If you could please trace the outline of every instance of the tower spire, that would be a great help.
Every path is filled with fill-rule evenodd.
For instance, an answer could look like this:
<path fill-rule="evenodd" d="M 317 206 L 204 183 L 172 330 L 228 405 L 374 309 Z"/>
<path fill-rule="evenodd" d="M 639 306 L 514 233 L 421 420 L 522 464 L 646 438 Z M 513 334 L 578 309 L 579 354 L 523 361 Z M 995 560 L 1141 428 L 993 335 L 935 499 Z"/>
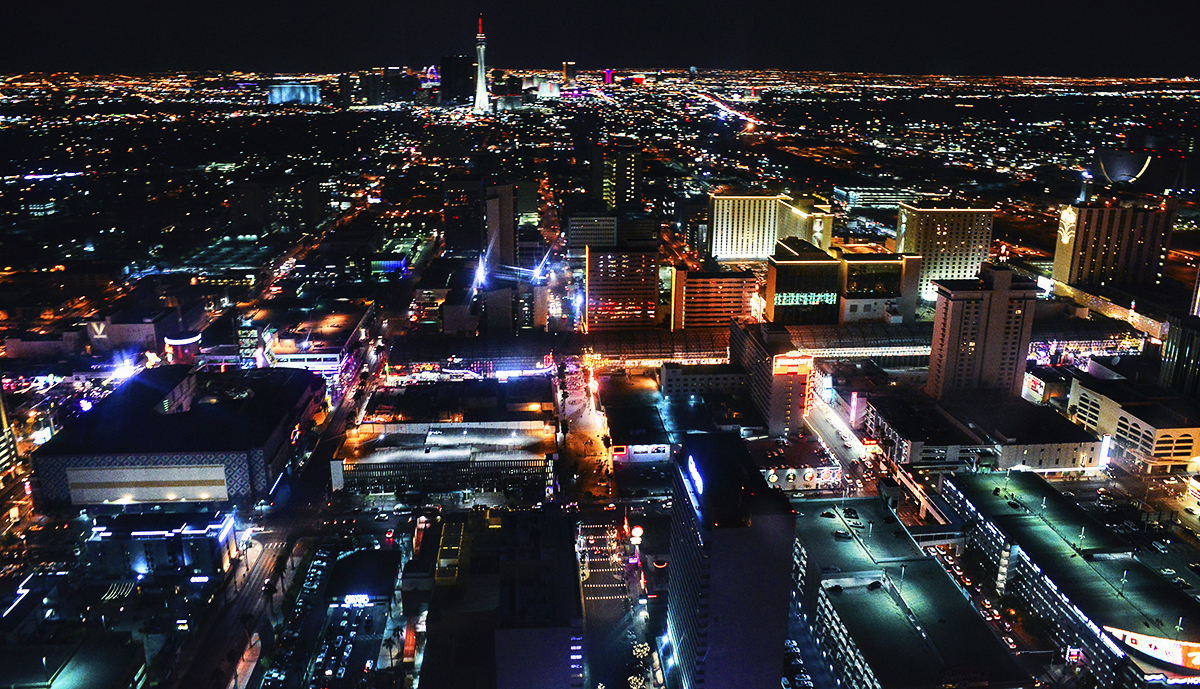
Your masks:
<path fill-rule="evenodd" d="M 482 14 L 480 14 L 478 22 L 479 33 L 477 34 L 476 49 L 477 56 L 476 73 L 476 91 L 473 106 L 473 113 L 483 113 L 488 111 L 490 107 L 486 78 L 485 55 L 486 39 L 482 30 Z"/>

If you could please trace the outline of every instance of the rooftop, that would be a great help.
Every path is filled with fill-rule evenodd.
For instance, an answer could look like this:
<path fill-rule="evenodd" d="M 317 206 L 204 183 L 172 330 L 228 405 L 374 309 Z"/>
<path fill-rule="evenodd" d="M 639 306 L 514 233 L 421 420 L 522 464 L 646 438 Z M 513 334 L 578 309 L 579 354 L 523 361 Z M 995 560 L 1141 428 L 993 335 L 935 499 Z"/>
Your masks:
<path fill-rule="evenodd" d="M 791 513 L 792 509 L 782 492 L 769 487 L 750 455 L 745 443 L 738 435 L 730 433 L 695 433 L 684 436 L 684 452 L 679 455 L 680 471 L 685 473 L 695 490 L 701 514 L 710 528 L 744 526 L 750 522 L 753 515 Z"/>
<path fill-rule="evenodd" d="M 176 365 L 146 369 L 128 380 L 89 411 L 77 417 L 37 450 L 33 457 L 54 455 L 238 451 L 262 446 L 284 418 L 308 395 L 319 395 L 325 384 L 318 375 L 303 370 L 286 368 L 255 369 L 225 373 L 189 373 L 190 366 Z M 190 375 L 196 376 L 196 391 L 191 410 L 168 414 L 161 413 L 163 400 Z"/>
<path fill-rule="evenodd" d="M 805 501 L 798 503 L 797 536 L 807 549 L 810 575 L 820 579 L 830 600 L 883 687 L 939 686 L 948 674 L 973 674 L 993 687 L 1029 686 L 1029 679 L 938 562 L 921 551 L 889 512 L 875 499 Z M 858 511 L 858 520 L 847 520 L 839 507 L 852 507 Z M 835 529 L 853 533 L 851 540 L 834 538 Z M 866 586 L 873 580 L 887 584 L 871 591 Z M 867 528 L 852 528 L 849 521 L 865 524 Z M 835 584 L 842 586 L 841 592 L 827 588 Z"/>
<path fill-rule="evenodd" d="M 981 514 L 1017 545 L 1071 603 L 1096 624 L 1134 632 L 1195 643 L 1200 641 L 1200 604 L 1178 588 L 1169 584 L 1132 554 L 1132 546 L 1101 525 L 1035 473 L 1015 471 L 952 477 L 948 479 Z M 1182 615 L 1182 627 L 1177 633 L 1175 625 Z"/>

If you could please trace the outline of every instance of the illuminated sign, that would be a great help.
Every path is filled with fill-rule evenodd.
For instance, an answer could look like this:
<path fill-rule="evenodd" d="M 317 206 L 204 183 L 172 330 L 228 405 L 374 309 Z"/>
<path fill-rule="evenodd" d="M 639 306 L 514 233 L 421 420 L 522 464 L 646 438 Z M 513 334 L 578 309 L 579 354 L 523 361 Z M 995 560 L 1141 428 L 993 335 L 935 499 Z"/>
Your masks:
<path fill-rule="evenodd" d="M 791 353 L 776 355 L 773 359 L 773 375 L 798 374 L 806 374 L 810 371 L 813 359 L 812 355 L 803 355 L 798 352 L 791 352 Z"/>
<path fill-rule="evenodd" d="M 210 579 L 208 576 L 194 576 L 190 578 L 190 583 L 208 583 Z"/>
<path fill-rule="evenodd" d="M 201 334 L 198 333 L 189 337 L 181 338 L 174 338 L 168 337 L 163 339 L 166 345 L 177 346 L 184 346 L 192 344 L 199 343 L 201 339 Z"/>
<path fill-rule="evenodd" d="M 344 596 L 344 605 L 348 607 L 365 607 L 370 605 L 370 596 L 365 594 L 352 594 Z"/>
<path fill-rule="evenodd" d="M 693 457 L 689 455 L 687 466 L 688 472 L 696 489 L 697 495 L 702 495 L 704 490 L 703 480 L 697 468 Z"/>
<path fill-rule="evenodd" d="M 1065 245 L 1070 245 L 1075 237 L 1078 217 L 1078 210 L 1072 206 L 1065 206 L 1061 212 L 1058 230 L 1058 236 L 1061 243 Z"/>
<path fill-rule="evenodd" d="M 774 304 L 777 306 L 803 306 L 824 304 L 837 305 L 837 293 L 833 292 L 804 292 L 802 293 L 776 293 L 774 297 Z"/>
<path fill-rule="evenodd" d="M 1029 390 L 1034 396 L 1040 397 L 1043 395 L 1045 388 L 1045 382 L 1030 373 L 1026 373 L 1024 377 L 1024 382 L 1025 388 Z"/>
<path fill-rule="evenodd" d="M 810 483 L 814 481 L 816 477 L 816 471 L 811 467 L 805 467 L 803 474 L 803 478 L 806 483 Z"/>
<path fill-rule="evenodd" d="M 1100 451 L 1099 466 L 1104 467 L 1109 463 L 1109 456 L 1112 439 L 1112 434 L 1104 434 Z"/>
<path fill-rule="evenodd" d="M 1182 642 L 1170 639 L 1135 633 L 1111 627 L 1105 626 L 1104 629 L 1129 647 L 1143 654 L 1173 665 L 1194 670 L 1200 669 L 1200 643 Z"/>

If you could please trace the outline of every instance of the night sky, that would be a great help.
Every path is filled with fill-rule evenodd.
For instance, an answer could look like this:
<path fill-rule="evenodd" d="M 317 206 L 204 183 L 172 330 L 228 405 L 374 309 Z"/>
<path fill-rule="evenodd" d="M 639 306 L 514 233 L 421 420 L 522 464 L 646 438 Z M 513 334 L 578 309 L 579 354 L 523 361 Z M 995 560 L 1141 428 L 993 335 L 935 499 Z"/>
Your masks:
<path fill-rule="evenodd" d="M 768 68 L 899 73 L 1028 74 L 1075 76 L 1200 76 L 1200 51 L 1196 46 L 1200 1 L 1135 2 L 1040 0 L 932 2 L 925 0 L 744 1 L 686 0 L 547 1 L 405 0 L 194 0 L 6 0 L 0 3 L 0 73 L 65 70 L 87 73 L 177 70 L 345 71 L 377 66 L 428 65 L 447 54 L 472 52 L 476 15 L 484 13 L 489 65 L 506 68 L 552 67 L 574 59 L 581 69 L 679 67 Z"/>

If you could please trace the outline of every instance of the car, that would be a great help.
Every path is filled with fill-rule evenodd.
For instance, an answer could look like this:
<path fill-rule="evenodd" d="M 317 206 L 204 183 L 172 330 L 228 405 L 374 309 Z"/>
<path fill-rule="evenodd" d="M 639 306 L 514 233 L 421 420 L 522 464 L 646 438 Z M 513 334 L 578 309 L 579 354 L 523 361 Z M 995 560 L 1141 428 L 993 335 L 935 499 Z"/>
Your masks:
<path fill-rule="evenodd" d="M 834 513 L 829 511 L 825 511 L 820 514 L 821 517 L 825 518 L 829 518 L 831 519 L 835 517 Z"/>
<path fill-rule="evenodd" d="M 984 599 L 983 601 L 982 599 L 982 605 L 986 608 L 990 610 L 994 607 L 994 605 L 992 601 L 988 599 Z"/>
<path fill-rule="evenodd" d="M 1197 515 L 1197 510 L 1193 507 L 1189 506 L 1184 508 L 1184 510 L 1187 514 L 1192 515 Z"/>
<path fill-rule="evenodd" d="M 393 529 L 388 529 L 384 536 L 389 539 L 393 539 L 395 534 L 394 529 Z"/>
<path fill-rule="evenodd" d="M 843 443 L 843 447 L 846 448 L 851 448 L 852 446 L 852 444 L 848 441 L 847 441 Z"/>
<path fill-rule="evenodd" d="M 839 529 L 833 532 L 833 536 L 837 539 L 850 540 L 852 537 L 849 531 Z"/>
<path fill-rule="evenodd" d="M 388 521 L 391 517 L 386 513 L 378 513 L 374 518 L 375 521 L 384 522 Z"/>
<path fill-rule="evenodd" d="M 972 585 L 972 581 L 969 577 L 963 576 L 962 578 L 962 582 L 964 586 L 970 586 Z"/>
<path fill-rule="evenodd" d="M 860 529 L 865 528 L 865 525 L 861 521 L 853 520 L 847 523 L 851 528 Z"/>
<path fill-rule="evenodd" d="M 339 669 L 336 675 L 339 679 L 344 678 L 346 671 L 346 667 L 342 666 L 344 667 L 339 668 Z"/>
<path fill-rule="evenodd" d="M 1171 568 L 1163 568 L 1159 570 L 1161 574 L 1168 577 L 1172 577 L 1177 574 L 1175 570 Z"/>
<path fill-rule="evenodd" d="M 1002 638 L 1006 644 L 1011 649 L 1015 650 L 1017 647 L 1015 640 L 1010 636 L 1006 635 L 1002 637 Z"/>

